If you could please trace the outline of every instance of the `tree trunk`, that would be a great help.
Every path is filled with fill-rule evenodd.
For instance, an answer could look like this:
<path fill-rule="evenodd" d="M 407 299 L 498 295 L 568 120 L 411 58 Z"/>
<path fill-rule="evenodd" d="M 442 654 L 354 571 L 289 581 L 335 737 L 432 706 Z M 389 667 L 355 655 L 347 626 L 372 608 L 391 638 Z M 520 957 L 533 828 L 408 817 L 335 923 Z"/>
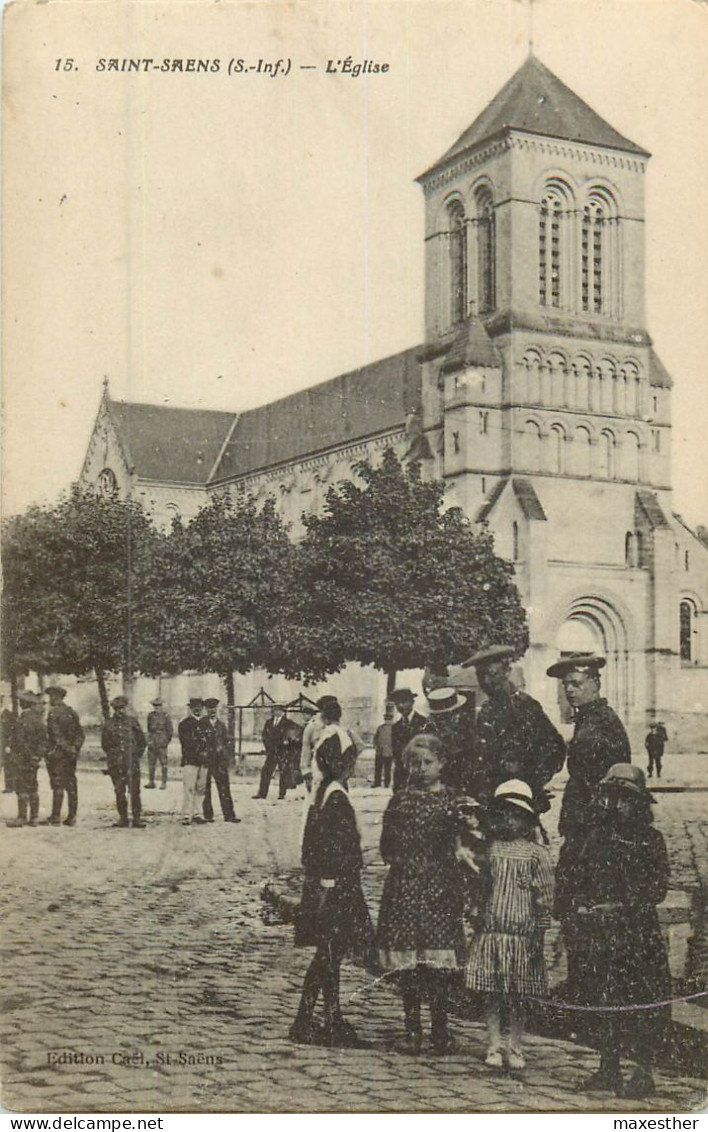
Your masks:
<path fill-rule="evenodd" d="M 95 665 L 94 669 L 98 688 L 102 712 L 104 719 L 110 718 L 110 708 L 104 673 L 102 669 Z"/>
<path fill-rule="evenodd" d="M 229 744 L 229 751 L 230 757 L 234 757 L 235 753 L 235 697 L 234 674 L 233 670 L 228 670 L 223 677 L 226 691 L 227 703 L 227 725 Z"/>
<path fill-rule="evenodd" d="M 12 711 L 16 716 L 19 710 L 18 701 L 18 686 L 17 675 L 13 672 L 10 678 L 11 699 Z"/>
<path fill-rule="evenodd" d="M 386 694 L 387 698 L 390 698 L 395 688 L 397 672 L 396 668 L 387 672 L 387 677 Z"/>

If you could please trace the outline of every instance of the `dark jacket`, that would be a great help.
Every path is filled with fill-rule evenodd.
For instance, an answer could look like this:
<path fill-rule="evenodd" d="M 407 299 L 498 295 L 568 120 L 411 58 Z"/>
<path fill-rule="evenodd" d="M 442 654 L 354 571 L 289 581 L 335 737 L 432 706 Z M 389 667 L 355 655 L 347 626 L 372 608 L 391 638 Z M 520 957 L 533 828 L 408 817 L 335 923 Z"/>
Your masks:
<path fill-rule="evenodd" d="M 147 722 L 148 744 L 155 747 L 167 747 L 173 736 L 173 727 L 172 722 L 168 714 L 162 710 L 156 709 L 147 714 Z"/>
<path fill-rule="evenodd" d="M 645 740 L 645 747 L 648 753 L 653 756 L 658 755 L 660 758 L 663 754 L 665 745 L 668 739 L 667 733 L 663 725 L 650 730 Z"/>
<path fill-rule="evenodd" d="M 182 750 L 181 766 L 189 765 L 202 766 L 207 765 L 207 754 L 206 737 L 203 727 L 203 719 L 191 715 L 184 718 L 178 725 L 178 736 Z"/>
<path fill-rule="evenodd" d="M 42 710 L 36 706 L 23 709 L 18 720 L 15 735 L 15 749 L 17 757 L 20 762 L 38 766 L 41 759 L 46 756 L 49 746 L 49 742 Z"/>
<path fill-rule="evenodd" d="M 595 827 L 590 831 L 574 861 L 572 884 L 557 891 L 556 913 L 566 921 L 571 918 L 583 948 L 584 961 L 576 997 L 587 1004 L 659 1004 L 670 997 L 670 978 L 665 947 L 655 906 L 666 897 L 669 878 L 668 856 L 662 835 L 647 822 L 622 823 L 597 813 Z M 602 904 L 620 905 L 616 911 L 592 913 L 593 906 Z M 577 914 L 580 907 L 590 909 L 590 914 Z"/>
<path fill-rule="evenodd" d="M 441 777 L 443 784 L 465 792 L 470 790 L 474 771 L 475 753 L 475 736 L 476 728 L 472 705 L 468 702 L 455 711 L 432 715 L 426 721 L 425 732 L 435 734 L 441 741 L 445 755 L 445 763 Z"/>
<path fill-rule="evenodd" d="M 68 705 L 61 703 L 50 708 L 47 715 L 47 731 L 52 754 L 65 755 L 73 759 L 77 758 L 83 744 L 85 736 L 77 713 Z"/>
<path fill-rule="evenodd" d="M 544 785 L 562 768 L 565 758 L 565 742 L 537 701 L 523 691 L 515 690 L 510 695 L 506 694 L 489 699 L 480 710 L 477 723 L 477 755 L 473 791 L 476 797 L 489 797 L 501 783 L 510 779 L 520 779 L 530 785 L 538 799 L 542 794 Z"/>
<path fill-rule="evenodd" d="M 207 716 L 199 720 L 203 733 L 208 767 L 213 770 L 217 767 L 223 767 L 228 765 L 228 733 L 225 724 L 218 718 L 212 721 Z"/>
<path fill-rule="evenodd" d="M 564 794 L 558 830 L 563 837 L 585 836 L 594 823 L 596 815 L 594 804 L 597 786 L 613 764 L 631 762 L 631 748 L 624 726 L 612 708 L 602 698 L 577 708 L 574 734 L 568 746 L 567 763 L 569 778 Z"/>
<path fill-rule="evenodd" d="M 146 742 L 145 736 L 137 719 L 133 716 L 125 714 L 112 716 L 103 726 L 101 740 L 102 748 L 106 754 L 109 770 L 117 768 L 127 769 L 130 763 L 140 758 L 145 750 Z"/>

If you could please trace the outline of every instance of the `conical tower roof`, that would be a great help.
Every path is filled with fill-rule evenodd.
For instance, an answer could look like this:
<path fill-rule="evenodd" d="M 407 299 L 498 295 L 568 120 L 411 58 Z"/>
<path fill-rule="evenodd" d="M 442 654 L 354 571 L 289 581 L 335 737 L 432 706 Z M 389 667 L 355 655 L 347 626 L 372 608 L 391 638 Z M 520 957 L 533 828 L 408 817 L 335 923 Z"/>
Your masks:
<path fill-rule="evenodd" d="M 514 130 L 623 151 L 649 157 L 648 152 L 618 132 L 534 56 L 531 54 L 482 112 L 438 161 L 418 179 L 423 180 L 464 153 L 510 130 Z"/>

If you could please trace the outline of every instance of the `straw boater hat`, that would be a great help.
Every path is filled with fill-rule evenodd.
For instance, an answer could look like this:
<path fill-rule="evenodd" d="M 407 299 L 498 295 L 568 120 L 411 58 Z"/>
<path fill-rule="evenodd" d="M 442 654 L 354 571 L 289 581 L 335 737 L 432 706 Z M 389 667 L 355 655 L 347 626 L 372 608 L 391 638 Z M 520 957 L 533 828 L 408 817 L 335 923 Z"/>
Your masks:
<path fill-rule="evenodd" d="M 647 787 L 645 775 L 641 768 L 629 763 L 618 763 L 612 765 L 600 783 L 600 787 L 606 789 L 617 789 L 632 793 L 651 803 L 655 803 L 655 799 Z"/>
<path fill-rule="evenodd" d="M 533 806 L 533 791 L 528 784 L 518 779 L 511 779 L 499 785 L 496 789 L 494 795 L 494 803 L 512 805 L 526 811 L 536 817 L 536 811 Z"/>
<path fill-rule="evenodd" d="M 467 702 L 467 697 L 459 692 L 455 688 L 448 687 L 431 690 L 427 697 L 431 717 L 435 717 L 455 711 L 461 708 Z"/>
<path fill-rule="evenodd" d="M 590 671 L 596 675 L 606 664 L 606 658 L 591 654 L 572 654 L 556 662 L 547 669 L 547 675 L 556 678 L 561 678 L 573 671 Z"/>
<path fill-rule="evenodd" d="M 505 645 L 494 645 L 477 652 L 462 663 L 461 667 L 465 668 L 482 666 L 489 663 L 505 660 L 511 660 L 516 654 L 516 649 L 511 646 Z"/>

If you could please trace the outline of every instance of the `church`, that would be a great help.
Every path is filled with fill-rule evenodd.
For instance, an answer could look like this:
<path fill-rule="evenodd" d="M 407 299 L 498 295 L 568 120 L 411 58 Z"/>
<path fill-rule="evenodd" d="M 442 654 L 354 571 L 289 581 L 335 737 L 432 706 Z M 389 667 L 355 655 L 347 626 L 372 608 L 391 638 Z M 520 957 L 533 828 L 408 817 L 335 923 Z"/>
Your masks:
<path fill-rule="evenodd" d="M 487 107 L 435 163 L 419 176 L 425 210 L 425 321 L 423 340 L 408 350 L 244 413 L 207 411 L 114 401 L 105 387 L 80 479 L 110 493 L 135 496 L 163 526 L 176 514 L 188 521 L 215 490 L 274 497 L 295 538 L 302 530 L 301 515 L 318 510 L 330 485 L 353 475 L 356 463 L 392 447 L 402 458 L 422 460 L 425 475 L 445 480 L 447 501 L 493 531 L 497 553 L 512 561 L 529 621 L 531 645 L 520 666 L 524 684 L 556 721 L 567 721 L 556 685 L 544 672 L 558 654 L 591 650 L 607 657 L 603 691 L 627 725 L 637 750 L 650 721 L 664 720 L 673 749 L 705 749 L 708 700 L 708 550 L 674 511 L 671 475 L 671 378 L 654 350 L 644 314 L 645 240 L 644 176 L 651 154 L 615 130 L 532 54 Z M 365 733 L 381 720 L 385 688 L 383 675 L 352 666 L 329 683 Z M 241 681 L 240 703 L 265 684 L 278 699 L 295 693 L 287 681 L 257 674 Z M 165 699 L 182 709 L 188 676 L 160 683 Z"/>

